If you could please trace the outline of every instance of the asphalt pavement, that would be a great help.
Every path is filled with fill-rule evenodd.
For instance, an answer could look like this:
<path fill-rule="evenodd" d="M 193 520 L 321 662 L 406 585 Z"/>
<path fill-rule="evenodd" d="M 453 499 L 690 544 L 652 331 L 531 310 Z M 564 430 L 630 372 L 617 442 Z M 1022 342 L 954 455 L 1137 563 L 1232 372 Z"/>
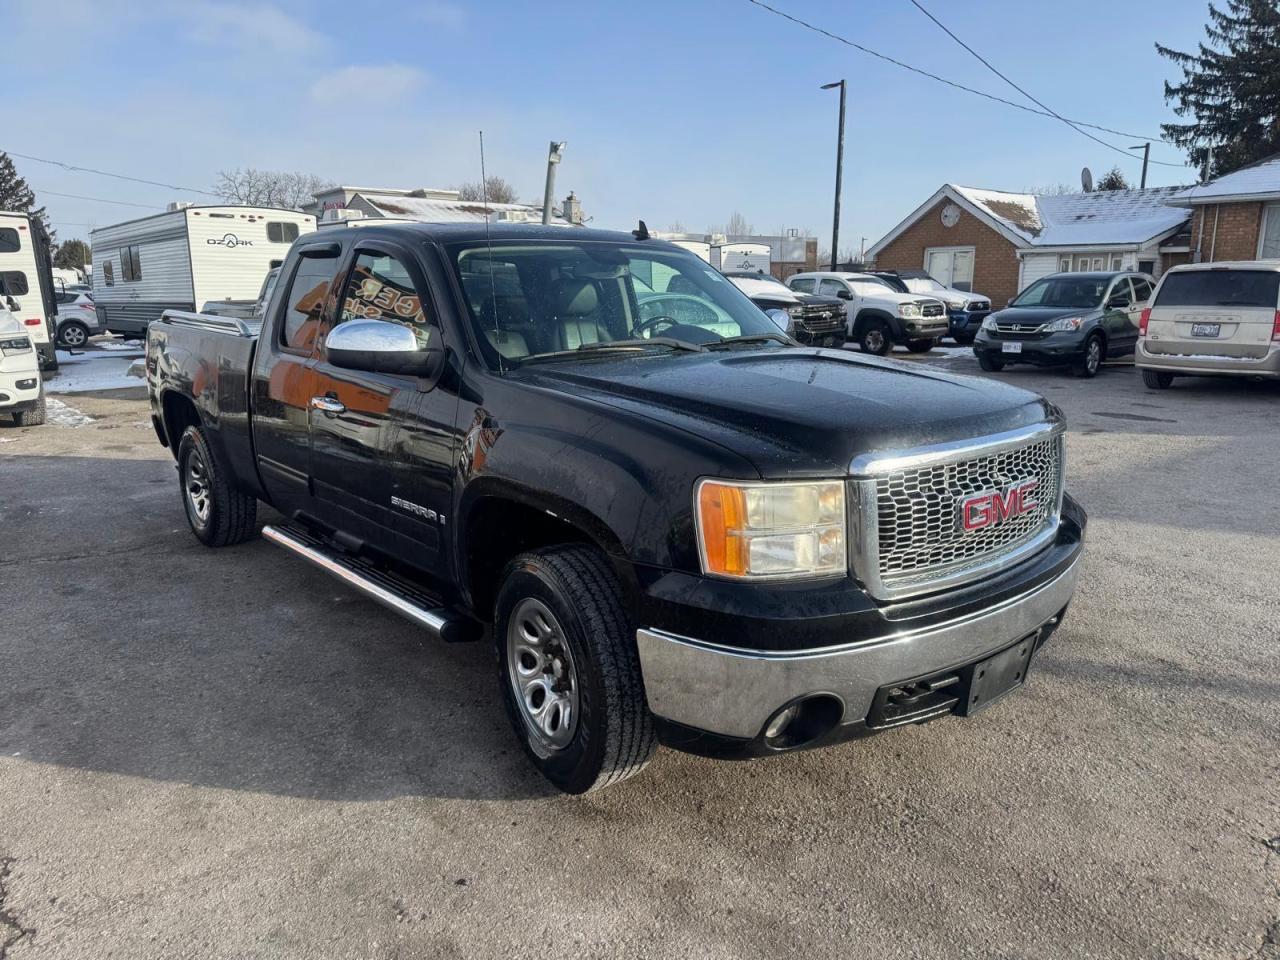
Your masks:
<path fill-rule="evenodd" d="M 715 762 L 664 750 L 641 776 L 585 799 L 554 795 L 522 756 L 507 726 L 488 648 L 426 642 L 412 626 L 264 541 L 211 552 L 187 532 L 170 455 L 156 443 L 139 390 L 63 395 L 68 416 L 43 428 L 0 427 L 0 958 L 360 958 L 590 956 L 611 957 L 1115 957 L 1280 958 L 1280 385 L 1189 380 L 1156 394 L 1125 366 L 1088 381 L 1016 367 L 998 378 L 1042 391 L 1068 414 L 1068 486 L 1090 511 L 1089 546 L 1077 599 L 1022 692 L 974 719 L 942 721 L 832 748 L 751 763 Z M 935 363 L 977 372 L 958 354 Z"/>

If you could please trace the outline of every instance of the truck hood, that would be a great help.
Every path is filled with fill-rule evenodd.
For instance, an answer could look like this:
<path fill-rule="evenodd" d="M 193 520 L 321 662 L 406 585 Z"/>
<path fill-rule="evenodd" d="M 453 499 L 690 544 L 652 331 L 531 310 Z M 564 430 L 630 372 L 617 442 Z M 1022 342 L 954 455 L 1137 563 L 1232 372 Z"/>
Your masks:
<path fill-rule="evenodd" d="M 834 350 L 756 347 L 718 351 L 530 365 L 511 373 L 519 381 L 605 404 L 710 440 L 748 459 L 766 479 L 845 475 L 854 455 L 978 437 L 1039 422 L 1056 415 L 1056 408 L 1035 394 L 991 380 L 952 375 L 920 365 Z"/>

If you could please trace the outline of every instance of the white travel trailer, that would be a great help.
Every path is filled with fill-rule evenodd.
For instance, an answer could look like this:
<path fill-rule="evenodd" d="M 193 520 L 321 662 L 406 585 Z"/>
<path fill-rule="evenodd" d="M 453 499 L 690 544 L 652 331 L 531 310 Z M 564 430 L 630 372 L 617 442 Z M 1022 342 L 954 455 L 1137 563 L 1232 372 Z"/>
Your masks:
<path fill-rule="evenodd" d="M 166 212 L 94 230 L 90 240 L 93 251 L 93 295 L 101 325 L 115 334 L 138 335 L 167 309 L 195 311 L 212 301 L 247 301 L 252 305 L 269 270 L 282 263 L 293 240 L 316 229 L 315 216 L 278 208 L 241 206 L 183 206 L 172 203 Z"/>
<path fill-rule="evenodd" d="M 54 343 L 56 304 L 54 298 L 48 233 L 40 220 L 22 212 L 0 212 L 0 305 L 8 308 L 22 325 L 36 348 L 42 369 L 51 370 L 57 367 Z"/>
<path fill-rule="evenodd" d="M 769 273 L 771 264 L 771 248 L 767 243 L 727 242 L 722 244 L 714 245 L 710 248 L 710 264 L 722 272 L 754 272 Z"/>
<path fill-rule="evenodd" d="M 693 240 L 678 239 L 669 241 L 675 245 L 691 252 L 706 262 L 711 263 L 711 245 L 709 242 Z"/>

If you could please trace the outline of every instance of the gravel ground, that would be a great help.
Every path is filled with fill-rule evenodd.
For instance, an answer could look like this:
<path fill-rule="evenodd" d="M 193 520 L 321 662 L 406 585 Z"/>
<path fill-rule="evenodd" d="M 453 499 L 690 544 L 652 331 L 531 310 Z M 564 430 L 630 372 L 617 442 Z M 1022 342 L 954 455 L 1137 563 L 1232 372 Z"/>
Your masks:
<path fill-rule="evenodd" d="M 830 749 L 746 764 L 716 763 L 664 750 L 642 776 L 587 799 L 551 795 L 509 735 L 485 647 L 424 644 L 411 626 L 264 542 L 209 552 L 186 532 L 170 458 L 156 443 L 137 392 L 69 395 L 63 402 L 92 422 L 0 431 L 0 958 L 524 957 L 549 949 L 568 957 L 1280 957 L 1280 495 L 1280 385 L 1188 381 L 1163 394 L 1144 390 L 1131 367 L 1084 382 L 1053 372 L 1011 371 L 1000 378 L 1043 391 L 1069 414 L 1069 485 L 1091 512 L 1090 544 L 1077 600 L 1023 692 L 973 720 L 948 720 Z"/>

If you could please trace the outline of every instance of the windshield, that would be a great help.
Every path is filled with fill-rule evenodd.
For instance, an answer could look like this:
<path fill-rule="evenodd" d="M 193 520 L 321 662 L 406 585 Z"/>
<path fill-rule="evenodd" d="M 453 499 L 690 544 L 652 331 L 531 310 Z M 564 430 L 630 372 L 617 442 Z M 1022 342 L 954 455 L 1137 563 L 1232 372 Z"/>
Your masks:
<path fill-rule="evenodd" d="M 1171 273 L 1164 279 L 1155 306 L 1240 306 L 1276 308 L 1280 297 L 1280 272 L 1239 270 L 1210 270 Z"/>
<path fill-rule="evenodd" d="M 930 277 L 911 277 L 903 279 L 903 281 L 910 292 L 918 294 L 925 294 L 946 291 L 946 287 L 937 281 Z"/>
<path fill-rule="evenodd" d="M 449 248 L 481 347 L 493 367 L 540 358 L 610 350 L 643 352 L 647 350 L 697 349 L 732 338 L 758 336 L 779 339 L 777 326 L 720 273 L 689 252 L 616 242 L 507 242 L 459 245 Z"/>
<path fill-rule="evenodd" d="M 1068 276 L 1039 279 L 1010 302 L 1010 306 L 1090 309 L 1100 307 L 1109 279 L 1105 277 L 1073 277 Z"/>

